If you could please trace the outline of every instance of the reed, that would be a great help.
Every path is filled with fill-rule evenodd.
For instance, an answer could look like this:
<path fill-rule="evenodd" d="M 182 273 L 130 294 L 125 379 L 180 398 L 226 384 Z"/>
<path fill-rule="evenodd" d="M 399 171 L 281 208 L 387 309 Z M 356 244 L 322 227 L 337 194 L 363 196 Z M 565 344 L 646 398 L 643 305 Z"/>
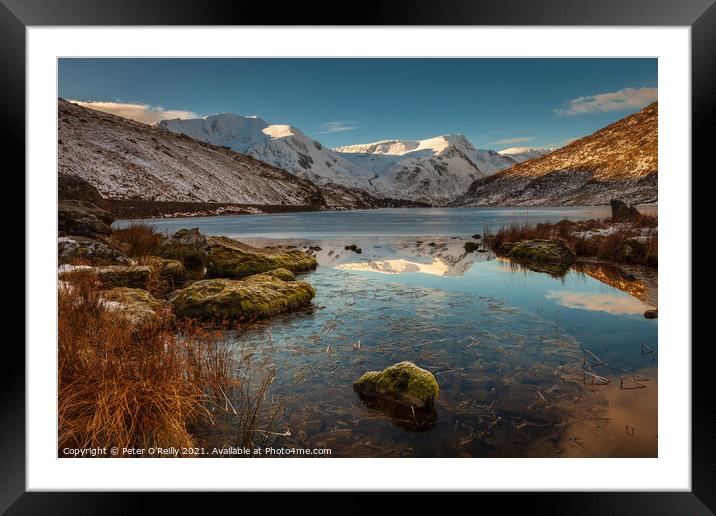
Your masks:
<path fill-rule="evenodd" d="M 166 238 L 166 235 L 158 231 L 151 225 L 142 222 L 132 221 L 128 227 L 120 229 L 114 230 L 113 235 L 116 239 L 131 246 L 131 250 L 129 254 L 133 257 L 139 258 L 158 254 L 159 248 Z"/>

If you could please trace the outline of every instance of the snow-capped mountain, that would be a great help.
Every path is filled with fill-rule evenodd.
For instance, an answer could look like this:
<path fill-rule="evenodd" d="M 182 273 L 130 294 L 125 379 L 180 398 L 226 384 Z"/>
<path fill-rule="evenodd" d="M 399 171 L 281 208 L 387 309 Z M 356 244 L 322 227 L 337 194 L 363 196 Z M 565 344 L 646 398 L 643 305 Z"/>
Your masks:
<path fill-rule="evenodd" d="M 418 141 L 394 140 L 329 149 L 292 126 L 269 124 L 260 118 L 224 113 L 197 119 L 183 119 L 163 120 L 157 125 L 163 130 L 179 133 L 216 145 L 227 147 L 283 169 L 321 185 L 331 183 L 364 190 L 371 195 L 387 198 L 401 199 L 433 204 L 445 204 L 463 193 L 477 179 L 513 165 L 516 161 L 495 151 L 477 150 L 463 135 L 449 135 Z"/>
<path fill-rule="evenodd" d="M 320 187 L 311 181 L 251 157 L 180 134 L 174 134 L 155 127 L 84 107 L 59 99 L 58 103 L 59 145 L 59 173 L 78 176 L 96 187 L 104 197 L 112 199 L 176 202 L 228 203 L 279 206 L 311 206 L 315 208 L 360 208 L 393 205 L 364 191 L 328 182 Z M 243 122 L 250 126 L 261 122 L 245 118 Z M 241 131 L 242 135 L 250 137 L 252 131 Z"/>
<path fill-rule="evenodd" d="M 269 124 L 259 117 L 251 116 L 241 116 L 231 113 L 221 113 L 198 119 L 176 119 L 159 121 L 158 126 L 167 131 L 186 135 L 201 141 L 229 148 L 288 171 L 298 176 L 323 184 L 335 182 L 349 187 L 360 188 L 365 186 L 370 178 L 370 174 L 353 166 L 334 151 L 323 147 L 320 143 L 310 138 L 293 126 Z"/>
<path fill-rule="evenodd" d="M 405 140 L 388 140 L 371 143 L 339 147 L 334 149 L 346 159 L 361 169 L 370 170 L 374 175 L 370 183 L 379 193 L 391 193 L 392 196 L 403 195 L 415 200 L 440 204 L 450 201 L 465 191 L 473 181 L 514 164 L 514 161 L 490 150 L 478 150 L 462 135 L 444 135 L 433 138 L 415 141 Z"/>
<path fill-rule="evenodd" d="M 556 148 L 526 147 L 513 147 L 499 151 L 500 155 L 508 157 L 519 163 L 540 157 L 556 150 Z"/>
<path fill-rule="evenodd" d="M 455 206 L 584 205 L 608 204 L 611 198 L 619 198 L 631 204 L 653 202 L 658 199 L 658 103 L 653 103 L 640 111 L 624 118 L 588 136 L 584 137 L 541 157 L 520 163 L 486 178 L 478 179 L 465 194 L 451 204 Z"/>

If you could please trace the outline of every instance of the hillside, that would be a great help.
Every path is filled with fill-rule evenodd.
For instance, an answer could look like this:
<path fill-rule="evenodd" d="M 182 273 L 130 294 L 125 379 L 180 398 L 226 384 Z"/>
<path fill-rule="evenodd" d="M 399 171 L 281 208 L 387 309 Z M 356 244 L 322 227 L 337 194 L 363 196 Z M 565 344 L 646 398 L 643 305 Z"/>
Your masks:
<path fill-rule="evenodd" d="M 372 196 L 443 205 L 465 192 L 476 179 L 513 165 L 515 160 L 492 151 L 476 150 L 463 135 L 446 135 L 420 141 L 393 140 L 328 149 L 293 126 L 270 124 L 258 117 L 223 113 L 196 119 L 172 119 L 159 122 L 159 127 L 169 132 L 184 134 L 202 141 L 227 147 L 283 169 L 321 185 L 336 184 L 352 189 L 360 189 Z"/>
<path fill-rule="evenodd" d="M 611 198 L 619 198 L 631 204 L 657 201 L 658 173 L 658 104 L 653 103 L 640 111 L 624 118 L 586 137 L 577 140 L 544 156 L 515 165 L 492 176 L 476 180 L 466 193 L 453 202 L 452 206 L 568 205 L 607 204 Z"/>
<path fill-rule="evenodd" d="M 59 147 L 59 174 L 79 176 L 97 188 L 103 196 L 110 199 L 192 203 L 228 203 L 246 205 L 326 207 L 333 208 L 359 208 L 385 205 L 386 201 L 364 193 L 327 182 L 323 189 L 310 181 L 246 155 L 152 126 L 79 106 L 60 99 L 58 103 Z"/>

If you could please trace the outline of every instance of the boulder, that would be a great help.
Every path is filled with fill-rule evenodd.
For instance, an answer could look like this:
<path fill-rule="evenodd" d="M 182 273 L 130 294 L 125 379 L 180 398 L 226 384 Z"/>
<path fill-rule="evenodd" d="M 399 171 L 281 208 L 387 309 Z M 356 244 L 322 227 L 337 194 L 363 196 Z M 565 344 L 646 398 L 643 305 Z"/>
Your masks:
<path fill-rule="evenodd" d="M 174 293 L 171 298 L 172 305 L 177 316 L 211 319 L 243 320 L 267 317 L 308 304 L 315 295 L 315 290 L 310 284 L 300 281 L 287 282 L 268 276 L 248 281 L 225 279 L 212 279 L 202 280 Z"/>
<path fill-rule="evenodd" d="M 166 302 L 155 299 L 150 293 L 142 289 L 119 287 L 102 292 L 102 299 L 106 308 L 113 311 L 136 327 L 159 326 L 172 322 L 173 318 L 170 305 Z"/>
<path fill-rule="evenodd" d="M 114 219 L 111 214 L 95 205 L 85 201 L 73 200 L 61 201 L 58 205 L 58 231 L 61 236 L 73 235 L 95 238 L 107 236 L 112 233 L 110 225 Z"/>
<path fill-rule="evenodd" d="M 631 264 L 638 264 L 643 263 L 646 257 L 647 249 L 646 245 L 642 242 L 636 239 L 628 239 L 619 245 L 615 252 L 615 259 L 620 262 Z"/>
<path fill-rule="evenodd" d="M 147 289 L 152 270 L 151 266 L 141 265 L 136 265 L 132 266 L 105 266 L 95 267 L 94 269 L 104 288 L 125 287 L 135 289 Z"/>
<path fill-rule="evenodd" d="M 59 279 L 71 282 L 74 276 L 81 275 L 92 274 L 100 281 L 103 288 L 109 289 L 117 287 L 123 287 L 141 289 L 147 289 L 152 271 L 152 268 L 148 266 L 136 266 L 111 265 L 107 266 L 87 267 L 74 267 L 59 273 Z"/>
<path fill-rule="evenodd" d="M 160 257 L 179 261 L 186 267 L 191 269 L 200 268 L 204 266 L 209 248 L 207 238 L 200 233 L 198 228 L 179 230 L 169 239 L 162 244 L 159 251 Z"/>
<path fill-rule="evenodd" d="M 471 253 L 479 249 L 479 245 L 473 242 L 467 242 L 463 245 L 466 253 Z"/>
<path fill-rule="evenodd" d="M 84 262 L 85 264 L 100 265 L 130 265 L 131 261 L 122 251 L 102 241 L 82 236 L 63 236 L 58 239 L 58 260 L 60 265 L 70 263 Z"/>
<path fill-rule="evenodd" d="M 428 371 L 418 367 L 414 363 L 405 361 L 389 367 L 381 371 L 370 371 L 362 375 L 353 385 L 354 390 L 363 397 L 385 399 L 403 405 L 419 408 L 431 407 L 439 394 L 439 386 L 433 374 Z"/>
<path fill-rule="evenodd" d="M 559 240 L 539 239 L 525 240 L 515 243 L 506 255 L 515 261 L 520 262 L 524 261 L 542 263 L 573 263 L 576 258 L 575 253 Z"/>
<path fill-rule="evenodd" d="M 656 309 L 649 309 L 651 310 L 646 310 L 643 314 L 645 318 L 650 319 L 654 319 L 658 318 L 658 310 Z"/>
<path fill-rule="evenodd" d="M 88 202 L 105 210 L 109 208 L 107 201 L 94 186 L 78 176 L 61 174 L 58 178 L 58 198 L 60 201 L 67 200 L 76 200 Z"/>
<path fill-rule="evenodd" d="M 612 217 L 612 221 L 627 221 L 631 220 L 640 215 L 640 213 L 636 207 L 631 206 L 620 200 L 616 199 L 611 199 L 610 204 Z"/>
<path fill-rule="evenodd" d="M 208 237 L 209 249 L 206 260 L 207 276 L 218 278 L 240 278 L 255 274 L 259 274 L 282 268 L 295 273 L 310 271 L 317 267 L 317 261 L 311 255 L 299 250 L 280 251 L 276 252 L 247 245 L 226 237 Z"/>
<path fill-rule="evenodd" d="M 508 241 L 501 244 L 498 250 L 498 252 L 502 255 L 507 255 L 514 247 L 516 242 L 512 242 Z"/>
<path fill-rule="evenodd" d="M 243 281 L 261 281 L 267 277 L 279 279 L 285 281 L 295 281 L 296 277 L 294 273 L 284 268 L 281 268 L 273 270 L 261 274 L 253 275 L 246 277 Z"/>
<path fill-rule="evenodd" d="M 150 266 L 158 271 L 160 278 L 169 278 L 175 281 L 182 281 L 186 275 L 186 269 L 181 261 L 155 256 L 149 256 L 143 259 L 142 263 Z"/>

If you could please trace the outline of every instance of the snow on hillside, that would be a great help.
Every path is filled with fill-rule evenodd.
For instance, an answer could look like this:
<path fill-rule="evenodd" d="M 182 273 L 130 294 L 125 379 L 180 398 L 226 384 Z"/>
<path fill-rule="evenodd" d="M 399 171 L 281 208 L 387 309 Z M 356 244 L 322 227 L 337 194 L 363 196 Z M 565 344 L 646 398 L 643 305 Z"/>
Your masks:
<path fill-rule="evenodd" d="M 292 126 L 270 124 L 260 118 L 224 113 L 198 119 L 184 120 L 177 119 L 158 122 L 159 127 L 170 132 L 184 134 L 205 142 L 227 147 L 283 169 L 322 185 L 332 183 L 364 190 L 370 194 L 386 198 L 402 199 L 433 204 L 444 204 L 464 193 L 475 180 L 515 164 L 514 160 L 494 151 L 478 150 L 462 135 L 447 135 L 419 141 L 393 140 L 329 149 Z"/>
<path fill-rule="evenodd" d="M 162 129 L 175 133 L 180 133 L 211 144 L 227 147 L 293 173 L 298 176 L 315 181 L 320 184 L 335 183 L 358 188 L 365 187 L 370 176 L 369 172 L 357 169 L 332 150 L 324 148 L 319 142 L 313 140 L 291 125 L 270 125 L 259 117 L 241 116 L 231 113 L 223 113 L 208 116 L 200 119 L 176 119 L 159 121 L 158 126 Z"/>
<path fill-rule="evenodd" d="M 316 185 L 265 163 L 223 148 L 212 146 L 184 136 L 171 134 L 154 127 L 59 100 L 58 104 L 59 142 L 59 173 L 79 176 L 93 185 L 107 198 L 164 201 L 215 202 L 272 205 L 323 205 L 327 203 Z"/>
<path fill-rule="evenodd" d="M 658 103 L 653 103 L 645 108 L 548 154 L 515 165 L 492 176 L 475 181 L 464 195 L 455 200 L 452 205 L 458 206 L 573 205 L 606 204 L 613 198 L 619 198 L 631 204 L 656 202 L 658 198 Z"/>
<path fill-rule="evenodd" d="M 396 192 L 392 195 L 409 195 L 412 199 L 440 204 L 447 202 L 464 193 L 475 180 L 512 165 L 514 161 L 493 151 L 478 150 L 462 135 L 445 135 L 417 141 L 403 140 L 390 140 L 340 147 L 334 150 L 358 167 L 372 171 L 374 176 L 370 184 L 380 192 Z"/>
<path fill-rule="evenodd" d="M 557 148 L 522 147 L 513 147 L 499 151 L 500 155 L 508 157 L 519 163 L 540 157 L 553 152 Z"/>

